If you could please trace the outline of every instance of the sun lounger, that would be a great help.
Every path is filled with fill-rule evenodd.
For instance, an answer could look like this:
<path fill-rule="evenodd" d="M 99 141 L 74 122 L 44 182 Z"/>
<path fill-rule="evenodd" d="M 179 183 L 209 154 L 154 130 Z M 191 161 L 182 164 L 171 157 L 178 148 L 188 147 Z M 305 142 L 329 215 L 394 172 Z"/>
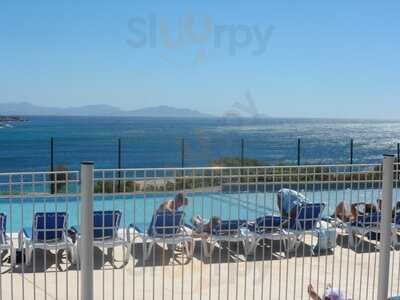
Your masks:
<path fill-rule="evenodd" d="M 134 228 L 136 235 L 142 239 L 143 243 L 144 260 L 148 259 L 155 244 L 158 243 L 172 247 L 173 252 L 175 252 L 178 246 L 182 246 L 182 248 L 189 259 L 193 258 L 194 246 L 193 238 L 187 230 L 190 226 L 185 226 L 184 221 L 184 212 L 178 212 L 173 213 L 167 212 L 161 212 L 163 213 L 158 213 L 153 216 L 151 223 L 147 230 L 143 225 L 135 224 L 130 224 L 131 228 Z"/>
<path fill-rule="evenodd" d="M 201 224 L 192 223 L 196 233 L 202 238 L 202 245 L 205 257 L 212 257 L 215 246 L 222 247 L 222 242 L 239 242 L 243 243 L 246 256 L 247 254 L 247 240 L 248 238 L 242 233 L 241 229 L 247 226 L 247 221 L 241 220 L 222 220 L 218 225 L 212 226 L 211 230 L 205 230 L 201 228 Z"/>
<path fill-rule="evenodd" d="M 318 238 L 319 232 L 318 226 L 321 220 L 321 214 L 325 206 L 323 203 L 306 203 L 301 205 L 295 218 L 291 218 L 276 216 L 266 216 L 259 218 L 254 222 L 250 223 L 251 225 L 243 233 L 250 237 L 251 242 L 248 250 L 250 253 L 254 252 L 260 240 L 267 239 L 283 241 L 285 243 L 284 247 L 289 252 L 296 249 L 299 245 L 302 237 L 308 234 L 316 235 Z"/>
<path fill-rule="evenodd" d="M 71 261 L 74 263 L 76 259 L 76 250 L 72 241 L 68 236 L 67 232 L 68 226 L 68 214 L 64 212 L 39 212 L 34 214 L 32 228 L 23 228 L 19 234 L 19 246 L 25 248 L 26 260 L 26 264 L 30 264 L 32 260 L 32 254 L 34 249 L 53 250 L 65 250 L 71 253 Z"/>
<path fill-rule="evenodd" d="M 14 266 L 15 264 L 15 251 L 12 244 L 12 240 L 6 233 L 7 216 L 5 214 L 1 213 L 0 214 L 0 257 L 2 257 L 3 250 L 4 251 L 8 251 L 11 258 L 10 261 L 11 261 L 11 265 Z M 2 264 L 2 260 L 0 260 L 0 264 Z"/>
<path fill-rule="evenodd" d="M 114 260 L 113 253 L 115 248 L 121 246 L 123 253 L 123 265 L 127 264 L 129 260 L 131 245 L 130 235 L 127 229 L 124 233 L 120 231 L 121 211 L 95 211 L 93 214 L 93 246 L 102 250 L 107 249 L 107 255 L 110 259 L 110 261 L 114 266 Z M 79 226 L 74 226 L 70 228 L 77 236 L 77 257 L 79 260 L 80 244 L 81 239 Z"/>
<path fill-rule="evenodd" d="M 355 220 L 345 223 L 345 227 L 349 235 L 349 245 L 353 248 L 357 248 L 362 241 L 362 238 L 356 243 L 356 235 L 366 236 L 372 233 L 377 236 L 380 231 L 380 225 L 381 213 L 372 213 L 359 216 Z"/>
<path fill-rule="evenodd" d="M 297 248 L 300 243 L 302 238 L 306 235 L 312 235 L 318 238 L 321 230 L 321 221 L 322 223 L 321 215 L 325 207 L 325 203 L 309 203 L 302 205 L 298 212 L 297 218 L 290 220 L 288 230 L 296 236 L 294 247 Z"/>
<path fill-rule="evenodd" d="M 283 217 L 272 215 L 266 215 L 268 216 L 259 217 L 254 221 L 249 223 L 248 227 L 242 230 L 242 235 L 246 236 L 248 241 L 247 252 L 250 254 L 254 253 L 260 241 L 264 239 L 272 240 L 277 241 L 282 241 L 284 244 L 284 249 L 288 250 L 292 248 L 293 241 L 297 236 L 287 230 L 289 220 Z"/>

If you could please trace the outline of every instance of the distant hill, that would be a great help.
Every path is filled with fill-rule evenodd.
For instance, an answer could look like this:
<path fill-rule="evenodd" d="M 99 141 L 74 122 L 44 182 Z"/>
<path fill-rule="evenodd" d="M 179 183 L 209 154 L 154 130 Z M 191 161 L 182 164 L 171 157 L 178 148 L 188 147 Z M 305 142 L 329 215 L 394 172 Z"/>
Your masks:
<path fill-rule="evenodd" d="M 213 115 L 202 113 L 198 111 L 184 108 L 178 108 L 167 106 L 150 107 L 131 111 L 125 110 L 109 105 L 90 105 L 78 107 L 71 107 L 63 108 L 39 106 L 26 102 L 21 102 L 19 103 L 0 103 L 0 115 L 38 116 L 118 116 L 126 116 L 149 117 L 179 117 L 202 118 L 207 118 L 214 117 Z"/>
<path fill-rule="evenodd" d="M 158 106 L 156 107 L 150 107 L 132 111 L 128 111 L 127 114 L 133 116 L 139 116 L 160 117 L 214 117 L 213 115 L 202 113 L 198 111 L 185 108 L 178 108 L 167 106 Z"/>

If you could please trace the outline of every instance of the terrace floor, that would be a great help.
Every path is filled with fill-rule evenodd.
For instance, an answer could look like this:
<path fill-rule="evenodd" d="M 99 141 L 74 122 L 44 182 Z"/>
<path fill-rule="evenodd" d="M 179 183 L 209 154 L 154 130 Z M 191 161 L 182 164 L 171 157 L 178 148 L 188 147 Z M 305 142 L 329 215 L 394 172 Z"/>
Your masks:
<path fill-rule="evenodd" d="M 324 286 L 330 283 L 347 291 L 347 297 L 353 299 L 376 299 L 379 254 L 374 244 L 367 241 L 356 251 L 348 248 L 347 236 L 338 236 L 338 245 L 333 253 L 323 254 L 313 257 L 310 245 L 312 241 L 308 238 L 289 259 L 286 259 L 279 242 L 273 243 L 266 241 L 264 247 L 258 247 L 254 257 L 245 258 L 242 248 L 233 243 L 230 248 L 216 249 L 211 259 L 202 258 L 200 241 L 197 242 L 194 258 L 186 264 L 182 265 L 175 261 L 170 251 L 165 251 L 160 247 L 156 247 L 151 258 L 145 263 L 142 258 L 142 243 L 137 243 L 134 248 L 135 260 L 131 259 L 124 268 L 116 269 L 112 267 L 99 249 L 94 249 L 94 275 L 95 299 L 307 299 L 307 285 L 311 282 L 321 294 Z M 0 299 L 78 299 L 79 272 L 72 265 L 66 270 L 65 259 L 61 263 L 62 270 L 57 269 L 55 254 L 39 252 L 35 254 L 35 273 L 31 267 L 16 267 L 11 274 L 7 263 L 1 267 L 0 286 Z M 399 294 L 399 270 L 400 266 L 399 255 L 400 251 L 392 251 L 389 287 L 393 295 Z M 121 257 L 121 250 L 116 250 L 115 258 Z"/>

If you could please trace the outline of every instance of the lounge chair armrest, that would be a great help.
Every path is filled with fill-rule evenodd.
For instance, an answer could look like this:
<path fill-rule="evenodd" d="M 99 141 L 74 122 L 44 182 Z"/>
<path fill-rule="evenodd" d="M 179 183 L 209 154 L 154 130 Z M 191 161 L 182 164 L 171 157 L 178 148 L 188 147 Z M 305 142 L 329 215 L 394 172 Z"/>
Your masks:
<path fill-rule="evenodd" d="M 125 230 L 127 241 L 130 242 L 131 240 L 131 231 L 133 231 L 133 236 L 134 234 L 134 228 L 133 224 L 129 224 Z"/>
<path fill-rule="evenodd" d="M 75 226 L 71 226 L 69 230 L 72 232 L 76 234 L 79 234 L 80 230 L 80 226 L 78 225 L 73 225 Z"/>
<path fill-rule="evenodd" d="M 31 240 L 32 238 L 31 234 L 32 232 L 32 228 L 25 227 L 21 229 L 18 234 L 18 248 L 21 249 L 24 247 L 24 242 L 27 240 Z"/>
<path fill-rule="evenodd" d="M 185 223 L 182 227 L 183 232 L 185 232 L 187 234 L 191 234 L 196 231 L 196 229 L 193 225 Z"/>
<path fill-rule="evenodd" d="M 31 239 L 32 237 L 32 228 L 26 227 L 25 227 L 21 229 L 19 233 L 25 238 Z"/>
<path fill-rule="evenodd" d="M 67 229 L 63 230 L 63 239 L 65 243 L 70 243 L 74 242 L 71 236 L 71 229 Z"/>
<path fill-rule="evenodd" d="M 334 218 L 330 216 L 326 217 L 321 217 L 321 219 L 319 220 L 329 222 L 336 221 L 336 218 Z"/>
<path fill-rule="evenodd" d="M 135 240 L 135 233 L 137 230 L 136 226 L 132 223 L 128 225 L 126 229 L 126 233 L 127 239 L 129 242 Z M 133 237 L 131 240 L 131 235 L 131 233 Z"/>
<path fill-rule="evenodd" d="M 77 241 L 80 235 L 80 229 L 78 225 L 73 225 L 75 226 L 71 226 L 69 229 L 68 228 L 64 234 L 64 236 L 68 237 L 69 238 L 65 240 L 69 240 L 73 242 L 73 243 Z"/>
<path fill-rule="evenodd" d="M 245 227 L 244 228 L 240 228 L 240 233 L 245 236 L 250 236 L 255 235 L 255 233 L 249 229 Z"/>

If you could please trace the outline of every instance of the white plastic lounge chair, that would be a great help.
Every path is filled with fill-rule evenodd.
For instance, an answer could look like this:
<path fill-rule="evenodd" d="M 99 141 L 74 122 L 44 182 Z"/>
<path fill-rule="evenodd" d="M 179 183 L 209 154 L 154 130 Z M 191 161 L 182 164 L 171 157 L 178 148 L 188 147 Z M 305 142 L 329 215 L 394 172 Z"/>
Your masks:
<path fill-rule="evenodd" d="M 325 207 L 325 203 L 308 203 L 302 205 L 299 210 L 296 218 L 290 220 L 289 224 L 288 231 L 296 235 L 295 248 L 299 246 L 301 240 L 304 236 L 308 234 L 316 236 L 318 238 L 319 234 L 319 230 L 321 219 L 321 215 Z"/>
<path fill-rule="evenodd" d="M 103 250 L 103 249 L 107 249 L 107 255 L 110 259 L 110 263 L 115 267 L 117 267 L 114 262 L 113 252 L 116 247 L 121 246 L 123 253 L 123 265 L 126 265 L 129 261 L 131 246 L 130 236 L 128 230 L 126 230 L 126 236 L 119 230 L 122 212 L 118 211 L 95 211 L 93 214 L 93 246 Z M 79 259 L 80 245 L 81 238 L 79 226 L 74 226 L 70 228 L 77 236 L 77 259 Z"/>
<path fill-rule="evenodd" d="M 15 249 L 14 249 L 12 244 L 12 240 L 6 233 L 6 226 L 7 218 L 5 214 L 1 213 L 0 214 L 0 259 L 2 256 L 3 251 L 9 251 L 11 266 L 15 266 Z M 0 264 L 2 264 L 2 260 L 0 260 Z"/>
<path fill-rule="evenodd" d="M 39 212 L 34 215 L 32 228 L 25 228 L 19 232 L 19 248 L 25 248 L 26 258 L 26 264 L 30 265 L 32 261 L 32 254 L 34 249 L 53 250 L 65 250 L 69 252 L 71 256 L 71 262 L 75 264 L 76 258 L 76 250 L 72 241 L 68 236 L 67 232 L 68 224 L 68 214 L 64 212 Z"/>
<path fill-rule="evenodd" d="M 323 203 L 306 203 L 301 205 L 295 218 L 290 218 L 275 216 L 265 216 L 258 219 L 250 226 L 246 229 L 246 234 L 251 238 L 251 242 L 249 246 L 249 253 L 253 253 L 261 239 L 267 239 L 283 241 L 285 243 L 284 247 L 289 252 L 296 250 L 300 244 L 302 237 L 308 234 L 319 236 L 319 231 L 318 226 L 321 220 L 321 214 L 325 206 Z"/>
<path fill-rule="evenodd" d="M 349 246 L 355 249 L 363 242 L 363 239 L 359 239 L 357 242 L 356 236 L 369 237 L 374 236 L 377 240 L 380 234 L 380 230 L 381 212 L 375 212 L 373 213 L 365 214 L 357 217 L 357 219 L 350 222 L 345 223 L 345 227 L 349 235 Z M 395 247 L 399 245 L 397 237 L 397 233 L 400 228 L 400 218 L 396 218 L 395 222 L 393 223 L 391 228 L 392 232 L 392 246 Z"/>
<path fill-rule="evenodd" d="M 205 230 L 199 227 L 201 224 L 192 223 L 197 234 L 199 234 L 202 239 L 202 244 L 204 256 L 208 258 L 212 256 L 216 245 L 222 249 L 222 242 L 239 242 L 243 243 L 244 250 L 246 256 L 248 253 L 248 237 L 242 233 L 241 229 L 247 225 L 247 221 L 241 220 L 222 220 L 218 225 L 212 226 L 211 230 Z"/>
<path fill-rule="evenodd" d="M 247 251 L 250 255 L 254 253 L 260 241 L 264 239 L 279 241 L 283 241 L 285 251 L 289 250 L 293 248 L 293 243 L 296 236 L 294 233 L 290 233 L 286 228 L 289 221 L 287 218 L 271 215 L 273 216 L 266 216 L 258 218 L 253 222 L 249 222 L 248 228 L 242 229 L 242 235 L 246 236 L 248 241 Z"/>
<path fill-rule="evenodd" d="M 153 216 L 151 223 L 147 231 L 144 227 L 137 224 L 131 224 L 131 228 L 134 228 L 136 235 L 142 239 L 143 243 L 144 256 L 143 258 L 145 262 L 150 256 L 154 245 L 158 243 L 172 247 L 174 253 L 179 245 L 181 245 L 189 260 L 193 257 L 194 249 L 194 243 L 193 238 L 187 231 L 184 224 L 184 212 L 178 212 L 173 213 L 167 212 L 161 212 L 163 213 L 158 213 Z"/>
<path fill-rule="evenodd" d="M 359 235 L 363 237 L 372 234 L 379 235 L 380 229 L 380 221 L 381 217 L 380 213 L 376 212 L 377 213 L 371 213 L 360 216 L 355 220 L 345 223 L 345 228 L 349 236 L 349 243 L 350 247 L 354 248 L 354 249 L 358 247 L 363 240 L 359 239 L 356 243 L 356 235 Z"/>

